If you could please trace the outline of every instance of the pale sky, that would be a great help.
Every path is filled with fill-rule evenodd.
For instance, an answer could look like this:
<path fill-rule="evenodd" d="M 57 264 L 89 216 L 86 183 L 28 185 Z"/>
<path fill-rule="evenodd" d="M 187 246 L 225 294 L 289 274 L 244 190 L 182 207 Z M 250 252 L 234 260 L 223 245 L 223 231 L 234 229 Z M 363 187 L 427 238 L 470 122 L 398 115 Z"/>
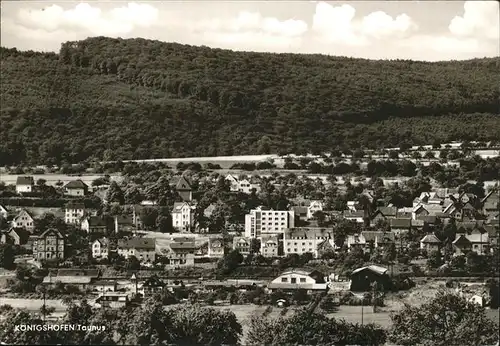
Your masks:
<path fill-rule="evenodd" d="M 164 41 L 245 51 L 303 53 L 315 53 L 376 59 L 453 60 L 500 56 L 499 3 L 494 1 L 364 1 L 323 2 L 319 1 L 209 1 L 200 0 L 196 1 L 170 1 L 129 2 L 113 1 L 62 2 L 44 1 L 1 1 L 1 46 L 16 47 L 21 50 L 58 51 L 62 42 L 78 40 L 93 36 L 104 36 L 128 38 L 139 37 Z"/>

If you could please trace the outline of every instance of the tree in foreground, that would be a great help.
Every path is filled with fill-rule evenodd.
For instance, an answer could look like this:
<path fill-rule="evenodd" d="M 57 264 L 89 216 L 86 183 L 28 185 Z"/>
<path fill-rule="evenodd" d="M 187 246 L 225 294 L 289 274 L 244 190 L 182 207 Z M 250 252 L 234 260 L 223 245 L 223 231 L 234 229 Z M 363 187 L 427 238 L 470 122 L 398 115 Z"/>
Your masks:
<path fill-rule="evenodd" d="M 373 324 L 361 325 L 348 323 L 342 320 L 331 319 L 323 315 L 315 313 L 310 314 L 305 310 L 301 310 L 292 316 L 287 318 L 281 317 L 276 319 L 260 316 L 253 316 L 250 322 L 250 326 L 246 342 L 252 345 L 333 345 L 383 345 L 386 340 L 386 333 L 382 328 Z"/>
<path fill-rule="evenodd" d="M 182 306 L 166 308 L 158 301 L 149 299 L 145 302 L 144 306 L 138 308 L 118 309 L 94 309 L 86 301 L 74 302 L 68 302 L 68 312 L 61 324 L 72 324 L 104 326 L 106 330 L 94 331 L 27 332 L 15 331 L 15 325 L 44 324 L 41 319 L 26 312 L 13 309 L 3 309 L 2 315 L 7 317 L 0 322 L 0 341 L 12 344 L 36 345 L 41 344 L 86 345 L 230 345 L 238 344 L 243 329 L 231 311 L 218 311 L 214 309 L 197 306 Z"/>
<path fill-rule="evenodd" d="M 438 292 L 435 298 L 420 306 L 411 306 L 407 305 L 400 311 L 391 316 L 393 324 L 389 337 L 390 341 L 402 346 L 411 345 L 434 345 L 438 346 L 459 345 L 494 345 L 498 340 L 498 325 L 487 317 L 484 308 L 457 294 L 442 290 Z"/>

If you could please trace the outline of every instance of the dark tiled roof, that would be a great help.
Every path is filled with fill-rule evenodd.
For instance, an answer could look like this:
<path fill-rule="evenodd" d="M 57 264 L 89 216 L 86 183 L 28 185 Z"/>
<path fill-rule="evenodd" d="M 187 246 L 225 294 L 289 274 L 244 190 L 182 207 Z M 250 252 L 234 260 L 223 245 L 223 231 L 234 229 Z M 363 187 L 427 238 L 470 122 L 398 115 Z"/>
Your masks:
<path fill-rule="evenodd" d="M 395 207 L 379 207 L 378 209 L 383 215 L 387 217 L 388 216 L 396 216 L 397 212 L 397 208 Z"/>
<path fill-rule="evenodd" d="M 181 177 L 177 183 L 176 186 L 176 190 L 183 190 L 188 191 L 192 190 L 191 186 L 187 180 L 184 176 L 181 176 Z"/>
<path fill-rule="evenodd" d="M 155 239 L 151 238 L 133 238 L 129 239 L 120 239 L 118 242 L 118 248 L 133 249 L 139 249 L 154 250 L 156 246 Z"/>
<path fill-rule="evenodd" d="M 411 218 L 396 218 L 394 219 L 390 219 L 390 224 L 391 228 L 410 228 L 411 226 Z"/>
<path fill-rule="evenodd" d="M 70 202 L 66 204 L 66 209 L 85 209 L 85 207 L 84 203 L 74 202 Z"/>
<path fill-rule="evenodd" d="M 16 185 L 34 185 L 34 180 L 32 176 L 18 176 L 16 181 Z"/>
<path fill-rule="evenodd" d="M 89 226 L 93 227 L 102 226 L 107 226 L 106 223 L 106 221 L 100 217 L 96 216 L 92 216 L 88 218 Z"/>
<path fill-rule="evenodd" d="M 285 231 L 285 239 L 301 239 L 303 238 L 308 239 L 317 239 L 317 237 L 322 237 L 333 238 L 333 230 L 325 228 L 305 228 L 299 227 L 297 228 L 290 228 Z"/>
<path fill-rule="evenodd" d="M 99 270 L 95 269 L 87 269 L 89 270 L 81 269 L 59 269 L 56 277 L 67 276 L 84 276 L 96 278 L 99 276 Z"/>
<path fill-rule="evenodd" d="M 70 189 L 84 189 L 88 187 L 82 180 L 74 180 L 69 182 L 63 187 Z"/>
<path fill-rule="evenodd" d="M 191 241 L 187 242 L 183 242 L 175 241 L 171 243 L 170 242 L 170 247 L 172 250 L 183 249 L 195 249 L 196 247 L 195 242 Z"/>
<path fill-rule="evenodd" d="M 63 238 L 62 234 L 57 230 L 55 229 L 49 228 L 51 229 L 48 229 L 40 235 L 40 238 L 43 238 L 52 234 L 56 234 L 58 238 Z"/>
<path fill-rule="evenodd" d="M 391 232 L 373 231 L 363 231 L 361 233 L 367 242 L 374 242 L 377 238 L 377 242 L 381 243 L 387 240 L 390 241 L 394 241 L 395 237 L 395 234 Z"/>

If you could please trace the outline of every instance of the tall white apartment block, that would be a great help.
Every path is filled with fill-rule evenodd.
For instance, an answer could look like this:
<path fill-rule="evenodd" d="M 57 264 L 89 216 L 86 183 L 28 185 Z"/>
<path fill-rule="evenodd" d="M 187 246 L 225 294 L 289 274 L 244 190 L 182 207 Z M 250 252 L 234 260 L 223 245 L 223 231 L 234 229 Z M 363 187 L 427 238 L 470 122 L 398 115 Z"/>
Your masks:
<path fill-rule="evenodd" d="M 294 227 L 294 211 L 284 210 L 274 210 L 261 207 L 259 207 L 250 211 L 250 213 L 245 216 L 245 237 L 252 238 L 259 238 L 263 234 L 283 234 L 286 229 Z"/>

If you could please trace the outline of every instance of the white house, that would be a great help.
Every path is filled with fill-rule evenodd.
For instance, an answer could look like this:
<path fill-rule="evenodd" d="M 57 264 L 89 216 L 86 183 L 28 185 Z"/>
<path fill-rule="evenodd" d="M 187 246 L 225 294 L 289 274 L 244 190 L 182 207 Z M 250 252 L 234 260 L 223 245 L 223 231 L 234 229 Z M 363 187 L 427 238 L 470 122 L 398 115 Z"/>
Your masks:
<path fill-rule="evenodd" d="M 195 206 L 194 206 L 187 202 L 175 202 L 172 212 L 172 225 L 173 227 L 182 231 L 187 231 L 191 229 L 194 225 L 194 218 Z"/>
<path fill-rule="evenodd" d="M 224 256 L 224 242 L 222 238 L 209 238 L 207 256 L 211 258 L 220 258 Z"/>
<path fill-rule="evenodd" d="M 227 181 L 230 183 L 230 191 L 235 192 L 242 192 L 248 194 L 249 194 L 255 189 L 257 193 L 260 189 L 260 185 L 258 184 L 253 183 L 248 179 L 240 179 L 230 174 L 228 174 L 225 179 Z"/>
<path fill-rule="evenodd" d="M 15 228 L 23 228 L 31 232 L 35 229 L 34 223 L 34 219 L 30 214 L 29 212 L 23 209 L 19 213 L 14 219 L 12 222 L 12 226 Z"/>
<path fill-rule="evenodd" d="M 319 211 L 323 211 L 323 202 L 318 200 L 314 200 L 313 199 L 307 208 L 307 219 L 313 219 L 314 215 L 315 212 Z"/>
<path fill-rule="evenodd" d="M 261 239 L 261 243 L 260 252 L 262 256 L 267 257 L 278 257 L 280 254 L 280 244 L 279 239 L 277 235 L 263 235 Z"/>
<path fill-rule="evenodd" d="M 239 191 L 238 178 L 230 174 L 228 174 L 225 178 L 225 180 L 229 182 L 230 186 L 230 191 L 235 192 Z"/>
<path fill-rule="evenodd" d="M 104 238 L 96 239 L 92 244 L 92 257 L 95 259 L 107 259 L 109 254 L 109 241 L 107 238 L 103 237 Z"/>
<path fill-rule="evenodd" d="M 73 224 L 80 225 L 83 220 L 83 218 L 85 215 L 85 207 L 83 203 L 75 203 L 71 202 L 66 205 L 65 212 L 65 222 L 68 224 Z"/>
<path fill-rule="evenodd" d="M 35 183 L 34 184 L 34 180 L 32 176 L 18 176 L 16 182 L 16 192 L 19 193 L 33 192 Z"/>
<path fill-rule="evenodd" d="M 273 290 L 288 290 L 305 289 L 309 291 L 324 291 L 329 289 L 329 285 L 328 278 L 319 271 L 306 269 L 293 269 L 284 272 L 276 278 L 268 285 L 268 289 Z"/>
<path fill-rule="evenodd" d="M 87 194 L 88 192 L 88 185 L 83 182 L 83 181 L 79 179 L 77 180 L 71 181 L 67 183 L 64 187 L 64 193 L 65 195 L 74 196 L 83 196 Z"/>
<path fill-rule="evenodd" d="M 318 251 L 319 245 L 323 243 L 325 240 L 331 242 L 333 247 L 334 236 L 332 230 L 321 228 L 292 228 L 285 231 L 283 237 L 283 241 L 284 255 L 296 254 L 301 255 L 307 253 L 311 253 L 315 259 L 319 256 Z"/>
<path fill-rule="evenodd" d="M 251 210 L 249 214 L 245 215 L 245 237 L 254 238 L 259 238 L 263 234 L 283 234 L 286 228 L 294 228 L 294 210 L 274 210 L 261 207 L 257 207 L 259 208 Z"/>

